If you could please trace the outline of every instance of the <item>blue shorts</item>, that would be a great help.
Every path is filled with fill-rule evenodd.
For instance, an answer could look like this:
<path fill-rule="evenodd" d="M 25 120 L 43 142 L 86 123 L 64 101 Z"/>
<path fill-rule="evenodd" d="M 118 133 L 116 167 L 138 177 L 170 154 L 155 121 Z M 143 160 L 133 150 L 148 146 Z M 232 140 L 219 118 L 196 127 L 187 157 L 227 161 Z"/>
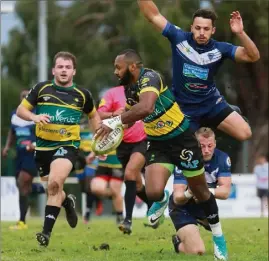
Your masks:
<path fill-rule="evenodd" d="M 196 225 L 200 224 L 202 225 L 200 221 L 198 220 L 205 220 L 206 216 L 203 210 L 200 206 L 200 205 L 195 203 L 193 199 L 189 200 L 189 202 L 184 205 L 175 205 L 173 201 L 173 194 L 172 194 L 169 199 L 169 203 L 168 207 L 169 209 L 169 215 L 173 223 L 176 230 L 177 231 L 181 228 L 187 225 L 192 224 Z M 210 230 L 210 226 L 205 226 L 203 225 L 205 229 Z"/>
<path fill-rule="evenodd" d="M 37 170 L 34 156 L 34 152 L 29 152 L 25 150 L 21 151 L 17 151 L 16 162 L 16 178 L 17 178 L 20 172 L 23 171 L 24 171 L 30 174 L 31 176 L 36 177 L 37 175 Z"/>
<path fill-rule="evenodd" d="M 87 177 L 94 177 L 96 172 L 96 170 L 98 163 L 98 159 L 95 159 L 92 163 L 91 165 L 86 165 L 84 169 L 84 170 L 80 171 L 82 170 L 77 170 L 75 171 L 76 173 L 76 177 L 79 179 L 77 180 L 82 180 L 86 178 Z"/>
<path fill-rule="evenodd" d="M 234 111 L 226 101 L 222 95 L 216 95 L 206 100 L 199 104 L 179 104 L 182 111 L 186 117 L 190 122 L 190 128 L 194 131 L 204 126 L 208 127 L 215 128 L 229 115 Z"/>

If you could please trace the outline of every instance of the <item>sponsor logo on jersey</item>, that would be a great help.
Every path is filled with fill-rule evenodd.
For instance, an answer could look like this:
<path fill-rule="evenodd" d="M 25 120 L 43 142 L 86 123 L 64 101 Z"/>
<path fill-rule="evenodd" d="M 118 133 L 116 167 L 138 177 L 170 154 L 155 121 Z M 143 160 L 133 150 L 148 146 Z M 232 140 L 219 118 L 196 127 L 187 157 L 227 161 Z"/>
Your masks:
<path fill-rule="evenodd" d="M 51 115 L 48 113 L 44 113 L 47 114 L 49 117 L 50 115 L 50 122 L 53 123 L 76 123 L 77 121 L 77 119 L 75 117 L 71 116 L 64 116 L 65 110 L 61 110 L 57 109 L 55 115 Z"/>
<path fill-rule="evenodd" d="M 199 92 L 201 90 L 207 89 L 208 87 L 209 86 L 199 83 L 186 83 L 185 85 L 185 89 L 186 88 L 190 91 L 195 92 Z"/>
<path fill-rule="evenodd" d="M 203 68 L 196 66 L 191 65 L 186 63 L 184 63 L 183 70 L 183 75 L 190 78 L 197 78 L 203 80 L 207 80 L 209 71 L 209 69 Z"/>

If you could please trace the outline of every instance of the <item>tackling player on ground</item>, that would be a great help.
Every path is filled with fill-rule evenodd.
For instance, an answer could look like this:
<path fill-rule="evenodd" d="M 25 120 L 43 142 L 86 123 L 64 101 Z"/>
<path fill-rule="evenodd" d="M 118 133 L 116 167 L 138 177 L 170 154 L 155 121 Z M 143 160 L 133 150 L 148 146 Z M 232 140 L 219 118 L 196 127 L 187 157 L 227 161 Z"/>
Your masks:
<path fill-rule="evenodd" d="M 171 238 L 176 252 L 181 252 L 187 254 L 194 254 L 201 255 L 205 253 L 205 246 L 199 231 L 198 224 L 204 226 L 207 230 L 211 231 L 210 227 L 206 219 L 206 215 L 201 207 L 193 196 L 192 192 L 188 188 L 188 184 L 186 179 L 180 170 L 177 167 L 174 172 L 174 182 L 173 193 L 170 197 L 169 206 L 169 214 L 177 232 L 178 233 Z M 196 137 L 200 143 L 205 165 L 205 173 L 206 179 L 209 189 L 216 199 L 226 200 L 229 196 L 231 187 L 231 162 L 229 156 L 216 148 L 216 141 L 214 132 L 209 128 L 203 127 L 196 132 Z M 215 251 L 219 251 L 216 248 Z"/>
<path fill-rule="evenodd" d="M 48 189 L 48 198 L 45 210 L 44 224 L 42 232 L 36 234 L 37 240 L 41 246 L 48 246 L 52 230 L 62 206 L 65 208 L 67 220 L 69 224 L 72 228 L 76 227 L 78 219 L 75 210 L 75 197 L 71 195 L 66 196 L 63 187 L 65 181 L 69 174 L 73 169 L 75 164 L 80 143 L 80 129 L 79 125 L 83 113 L 87 114 L 94 131 L 98 129 L 100 122 L 99 116 L 95 108 L 93 99 L 90 92 L 86 89 L 80 88 L 73 82 L 73 78 L 76 73 L 76 58 L 73 54 L 66 52 L 59 52 L 54 56 L 52 72 L 55 78 L 51 81 L 40 82 L 33 87 L 26 98 L 22 101 L 17 110 L 17 115 L 21 118 L 28 121 L 32 121 L 36 123 L 36 130 L 37 144 L 35 154 L 36 162 L 40 177 L 43 181 L 47 181 Z M 36 114 L 30 111 L 36 107 Z"/>

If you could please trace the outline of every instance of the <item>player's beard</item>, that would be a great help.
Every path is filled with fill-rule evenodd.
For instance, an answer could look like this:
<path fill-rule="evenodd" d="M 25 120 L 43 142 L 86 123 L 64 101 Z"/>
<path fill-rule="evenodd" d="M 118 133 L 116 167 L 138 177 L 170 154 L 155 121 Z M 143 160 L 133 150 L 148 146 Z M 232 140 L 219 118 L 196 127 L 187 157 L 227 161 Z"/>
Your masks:
<path fill-rule="evenodd" d="M 120 85 L 129 85 L 132 81 L 132 75 L 128 68 L 127 68 L 125 73 L 121 79 L 119 81 Z"/>

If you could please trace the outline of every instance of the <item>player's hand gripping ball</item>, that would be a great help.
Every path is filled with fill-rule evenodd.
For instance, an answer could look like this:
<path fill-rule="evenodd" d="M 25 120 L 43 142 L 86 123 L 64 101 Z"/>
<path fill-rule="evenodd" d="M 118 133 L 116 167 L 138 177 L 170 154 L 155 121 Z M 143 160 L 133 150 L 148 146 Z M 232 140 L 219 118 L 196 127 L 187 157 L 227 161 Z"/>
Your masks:
<path fill-rule="evenodd" d="M 107 137 L 103 139 L 93 137 L 92 148 L 93 152 L 95 152 L 97 156 L 98 155 L 108 154 L 110 152 L 115 150 L 120 144 L 122 140 L 124 131 L 123 130 L 122 126 L 119 126 L 112 130 Z"/>

